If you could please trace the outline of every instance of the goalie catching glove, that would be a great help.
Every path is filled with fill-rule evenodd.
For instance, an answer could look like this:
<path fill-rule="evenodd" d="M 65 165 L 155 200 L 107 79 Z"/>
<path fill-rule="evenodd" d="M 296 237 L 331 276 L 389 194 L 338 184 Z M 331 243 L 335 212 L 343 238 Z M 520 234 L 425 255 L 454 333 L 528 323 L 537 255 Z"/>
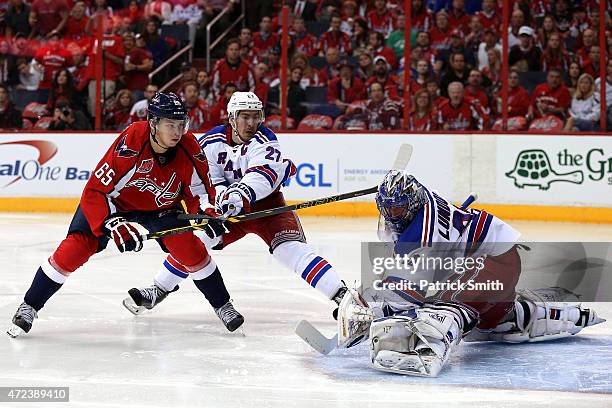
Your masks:
<path fill-rule="evenodd" d="M 128 251 L 132 251 L 137 252 L 141 250 L 143 246 L 143 238 L 138 229 L 139 224 L 134 222 L 128 222 L 124 217 L 116 216 L 118 217 L 113 217 L 107 220 L 104 225 L 109 235 L 113 240 L 121 253 Z"/>
<path fill-rule="evenodd" d="M 367 339 L 371 323 L 375 317 L 375 313 L 359 293 L 354 289 L 347 289 L 338 307 L 337 325 L 338 329 L 338 348 L 349 348 Z"/>

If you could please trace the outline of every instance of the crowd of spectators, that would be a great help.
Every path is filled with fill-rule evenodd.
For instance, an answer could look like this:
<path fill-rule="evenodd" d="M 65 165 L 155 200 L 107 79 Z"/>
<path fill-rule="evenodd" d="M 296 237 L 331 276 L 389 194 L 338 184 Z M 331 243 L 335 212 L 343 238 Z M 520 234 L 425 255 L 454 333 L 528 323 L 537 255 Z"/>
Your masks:
<path fill-rule="evenodd" d="M 264 101 L 269 122 L 279 125 L 281 66 L 281 5 L 290 8 L 289 49 L 286 96 L 290 126 L 302 129 L 326 128 L 364 130 L 388 130 L 404 128 L 415 131 L 442 130 L 464 131 L 500 129 L 502 84 L 503 36 L 508 36 L 508 113 L 512 130 L 525 130 L 535 121 L 551 123 L 566 131 L 600 131 L 600 52 L 605 52 L 607 116 L 612 116 L 612 37 L 609 22 L 612 6 L 608 1 L 606 14 L 600 17 L 598 0 L 508 0 L 510 16 L 508 33 L 502 33 L 502 0 L 411 0 L 410 61 L 404 60 L 406 18 L 401 0 L 264 0 L 245 2 L 245 26 L 237 25 L 209 73 L 199 64 L 183 64 L 181 79 L 172 89 L 181 95 L 190 111 L 192 130 L 202 130 L 227 120 L 225 104 L 235 90 L 252 90 Z M 241 11 L 240 0 L 11 0 L 0 11 L 0 73 L 0 128 L 9 129 L 32 125 L 43 116 L 41 127 L 53 129 L 91 129 L 96 108 L 95 73 L 97 16 L 103 15 L 103 124 L 106 129 L 122 130 L 132 121 L 145 119 L 147 102 L 162 83 L 150 83 L 149 74 L 178 50 L 176 38 L 162 35 L 164 25 L 185 26 L 197 59 L 204 55 L 206 24 L 227 8 L 211 36 L 227 28 Z M 20 107 L 10 96 L 14 94 L 34 95 L 38 105 L 23 111 L 24 120 L 15 120 Z M 606 30 L 606 50 L 599 49 L 599 30 Z M 403 118 L 407 98 L 409 117 Z M 409 81 L 404 83 L 407 68 Z"/>

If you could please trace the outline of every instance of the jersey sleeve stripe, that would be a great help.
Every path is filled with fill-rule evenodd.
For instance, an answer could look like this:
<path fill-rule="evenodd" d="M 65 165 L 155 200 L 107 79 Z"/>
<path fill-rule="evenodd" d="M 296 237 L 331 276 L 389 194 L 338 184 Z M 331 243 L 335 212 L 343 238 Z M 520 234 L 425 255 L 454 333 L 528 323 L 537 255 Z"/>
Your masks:
<path fill-rule="evenodd" d="M 221 142 L 225 142 L 225 137 L 215 136 L 217 137 L 209 138 L 205 138 L 201 139 L 200 144 L 201 148 L 203 148 L 211 144 Z"/>
<path fill-rule="evenodd" d="M 478 238 L 478 242 L 483 242 L 487 235 L 491 224 L 493 219 L 493 216 L 489 214 L 486 214 L 486 219 L 481 233 L 479 237 Z"/>
<path fill-rule="evenodd" d="M 481 211 L 477 224 L 474 240 L 477 242 L 481 242 L 480 238 L 483 231 L 485 222 L 488 214 L 484 211 Z"/>
<path fill-rule="evenodd" d="M 252 173 L 256 173 L 262 175 L 270 184 L 272 188 L 277 178 L 266 169 L 261 166 L 257 166 L 257 167 L 250 168 L 247 170 L 245 174 Z"/>

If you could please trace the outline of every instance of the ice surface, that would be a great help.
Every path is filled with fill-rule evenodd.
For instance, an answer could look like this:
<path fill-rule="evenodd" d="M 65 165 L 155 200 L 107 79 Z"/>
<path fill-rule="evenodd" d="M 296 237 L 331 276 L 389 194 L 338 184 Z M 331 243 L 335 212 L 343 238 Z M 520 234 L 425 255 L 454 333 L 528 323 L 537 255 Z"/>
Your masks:
<path fill-rule="evenodd" d="M 136 318 L 120 305 L 129 288 L 150 283 L 164 256 L 154 243 L 148 241 L 142 253 L 121 255 L 111 247 L 77 271 L 43 309 L 30 334 L 17 339 L 0 336 L 0 386 L 70 386 L 70 407 L 277 407 L 385 407 L 389 406 L 498 407 L 612 407 L 612 304 L 593 305 L 608 322 L 586 330 L 578 336 L 549 343 L 513 345 L 485 343 L 463 344 L 437 379 L 406 377 L 370 370 L 366 345 L 321 357 L 292 333 L 298 320 L 307 319 L 331 336 L 335 327 L 330 315 L 334 305 L 274 261 L 257 237 L 249 237 L 213 255 L 221 269 L 236 306 L 246 319 L 244 334 L 227 333 L 194 285 L 188 281 L 152 312 Z M 0 214 L 0 252 L 3 262 L 0 279 L 0 328 L 7 327 L 40 262 L 50 255 L 65 234 L 71 216 L 65 215 Z M 376 219 L 303 218 L 302 222 L 310 242 L 350 281 L 359 278 L 359 242 L 376 239 Z M 612 228 L 602 225 L 556 224 L 513 222 L 527 240 L 612 241 Z M 38 404 L 15 403 L 17 407 L 42 406 Z"/>

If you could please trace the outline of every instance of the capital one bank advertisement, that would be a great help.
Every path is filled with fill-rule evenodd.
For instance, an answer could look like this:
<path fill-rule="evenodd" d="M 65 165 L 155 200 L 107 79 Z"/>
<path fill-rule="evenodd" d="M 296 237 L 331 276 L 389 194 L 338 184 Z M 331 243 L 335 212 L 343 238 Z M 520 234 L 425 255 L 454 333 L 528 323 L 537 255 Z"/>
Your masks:
<path fill-rule="evenodd" d="M 4 134 L 0 139 L 0 196 L 5 197 L 78 197 L 95 166 L 112 143 L 116 135 L 106 134 L 23 134 Z"/>

